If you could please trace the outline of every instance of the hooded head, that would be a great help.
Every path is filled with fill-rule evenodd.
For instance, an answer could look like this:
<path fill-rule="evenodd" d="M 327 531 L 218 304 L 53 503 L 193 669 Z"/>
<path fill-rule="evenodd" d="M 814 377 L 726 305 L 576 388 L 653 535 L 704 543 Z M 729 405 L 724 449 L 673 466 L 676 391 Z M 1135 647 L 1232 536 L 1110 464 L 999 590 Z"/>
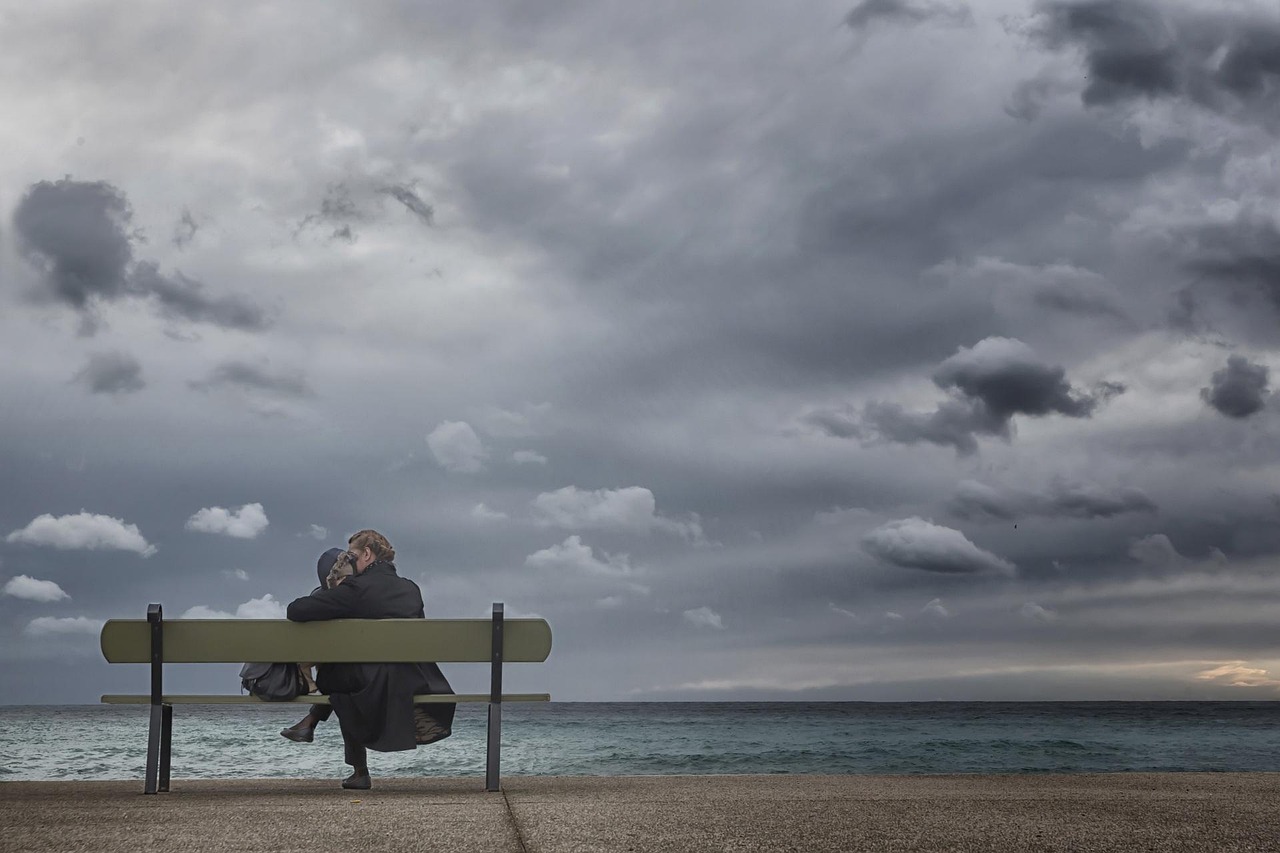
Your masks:
<path fill-rule="evenodd" d="M 344 549 L 336 548 L 331 548 L 319 556 L 317 563 L 317 570 L 320 586 L 326 587 L 328 575 L 340 556 L 344 553 Z"/>

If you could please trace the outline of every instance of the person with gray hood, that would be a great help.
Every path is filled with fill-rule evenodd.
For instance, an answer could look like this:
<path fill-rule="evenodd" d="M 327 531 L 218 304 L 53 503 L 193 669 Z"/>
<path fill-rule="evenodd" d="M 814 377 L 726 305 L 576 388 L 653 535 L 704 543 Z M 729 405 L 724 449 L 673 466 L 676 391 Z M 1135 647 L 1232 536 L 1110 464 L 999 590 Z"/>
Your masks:
<path fill-rule="evenodd" d="M 320 584 L 310 595 L 314 595 L 323 590 L 335 588 L 354 572 L 354 562 L 350 553 L 341 548 L 330 548 L 320 555 L 317 561 L 317 574 Z M 313 743 L 315 726 L 331 717 L 332 709 L 327 705 L 313 704 L 304 718 L 292 726 L 283 729 L 280 733 L 283 737 L 296 742 L 305 743 Z M 298 665 L 308 689 L 308 693 L 319 693 L 320 691 L 311 673 L 313 663 L 299 663 Z"/>

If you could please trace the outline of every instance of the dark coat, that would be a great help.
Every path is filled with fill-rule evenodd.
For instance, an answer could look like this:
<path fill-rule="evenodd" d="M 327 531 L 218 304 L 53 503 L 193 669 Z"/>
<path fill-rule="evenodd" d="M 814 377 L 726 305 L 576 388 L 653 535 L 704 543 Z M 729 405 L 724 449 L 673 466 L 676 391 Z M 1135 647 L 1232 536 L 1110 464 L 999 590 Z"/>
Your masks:
<path fill-rule="evenodd" d="M 453 694 L 450 684 L 435 663 L 322 663 L 317 666 L 317 684 L 329 697 L 347 740 L 381 752 L 411 749 L 417 745 L 412 697 L 416 694 Z M 421 592 L 415 583 L 398 575 L 392 562 L 378 560 L 361 573 L 349 577 L 334 589 L 316 589 L 311 595 L 297 599 L 288 605 L 287 618 L 301 622 L 354 618 L 424 618 Z M 418 707 L 447 731 L 451 729 L 456 704 L 425 704 Z"/>

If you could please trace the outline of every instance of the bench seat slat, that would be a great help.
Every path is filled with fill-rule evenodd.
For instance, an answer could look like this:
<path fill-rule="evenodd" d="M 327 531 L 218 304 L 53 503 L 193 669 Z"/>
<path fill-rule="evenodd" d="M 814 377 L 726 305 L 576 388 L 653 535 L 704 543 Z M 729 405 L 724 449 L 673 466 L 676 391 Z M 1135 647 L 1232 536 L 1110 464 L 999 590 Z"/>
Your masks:
<path fill-rule="evenodd" d="M 285 620 L 233 619 L 177 619 L 164 621 L 164 663 L 226 663 L 291 661 L 324 662 L 490 662 L 492 626 L 490 619 L 348 619 L 301 623 Z M 105 659 L 112 663 L 150 663 L 150 629 L 146 620 L 108 620 L 101 631 L 101 647 Z M 503 662 L 545 662 L 551 650 L 551 630 L 544 619 L 516 618 L 504 620 Z"/>
<path fill-rule="evenodd" d="M 188 695 L 163 695 L 164 704 L 261 704 L 267 705 L 290 704 L 330 704 L 328 695 L 307 695 L 283 702 L 267 702 L 250 695 L 221 694 L 203 695 L 192 694 Z M 488 702 L 490 698 L 488 694 L 426 694 L 414 696 L 414 703 L 465 703 Z M 114 704 L 145 705 L 150 703 L 150 695 L 108 694 L 101 697 L 101 704 Z M 550 701 L 550 695 L 546 693 L 502 694 L 502 702 L 539 702 Z"/>

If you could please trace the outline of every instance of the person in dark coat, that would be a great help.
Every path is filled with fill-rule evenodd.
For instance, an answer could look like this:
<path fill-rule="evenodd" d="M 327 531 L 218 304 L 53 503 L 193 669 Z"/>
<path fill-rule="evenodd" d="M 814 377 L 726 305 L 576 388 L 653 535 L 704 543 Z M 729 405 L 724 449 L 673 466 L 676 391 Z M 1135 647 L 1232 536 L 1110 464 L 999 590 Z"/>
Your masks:
<path fill-rule="evenodd" d="M 330 548 L 320 555 L 317 561 L 317 574 L 320 585 L 313 590 L 311 596 L 323 590 L 334 588 L 353 573 L 354 555 L 342 548 Z M 314 729 L 319 723 L 330 719 L 332 711 L 330 705 L 312 704 L 304 718 L 294 725 L 281 730 L 280 734 L 287 739 L 301 743 L 311 743 L 314 739 Z M 307 684 L 308 693 L 316 693 L 320 692 L 311 674 L 313 663 L 298 663 L 299 667 Z"/>
<path fill-rule="evenodd" d="M 341 785 L 350 789 L 369 789 L 371 785 L 366 751 L 403 751 L 450 736 L 456 704 L 412 704 L 414 694 L 453 694 L 448 681 L 435 663 L 322 663 L 317 666 L 317 684 L 329 696 L 333 710 L 337 713 L 344 741 L 344 758 L 354 771 Z M 332 589 L 323 589 L 291 602 L 286 612 L 289 620 L 303 622 L 345 618 L 424 618 L 421 592 L 415 583 L 398 575 L 393 561 L 396 553 L 384 536 L 372 530 L 363 530 L 349 538 L 349 551 L 354 557 L 354 574 Z"/>

